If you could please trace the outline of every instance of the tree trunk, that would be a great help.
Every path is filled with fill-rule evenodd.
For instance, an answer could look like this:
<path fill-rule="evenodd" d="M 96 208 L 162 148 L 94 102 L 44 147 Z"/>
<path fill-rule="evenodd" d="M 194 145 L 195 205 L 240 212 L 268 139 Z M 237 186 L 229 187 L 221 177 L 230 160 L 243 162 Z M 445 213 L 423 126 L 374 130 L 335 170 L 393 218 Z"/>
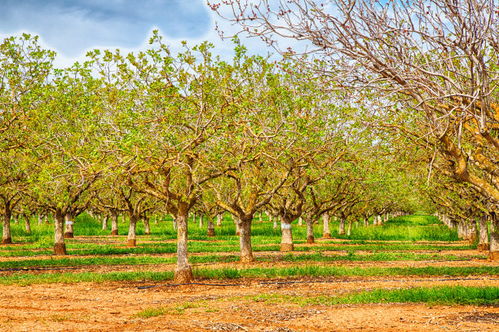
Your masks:
<path fill-rule="evenodd" d="M 280 250 L 283 251 L 293 251 L 294 247 L 292 235 L 292 227 L 291 222 L 293 221 L 286 218 L 281 218 L 281 245 Z"/>
<path fill-rule="evenodd" d="M 138 219 L 136 215 L 132 214 L 130 217 L 129 229 L 128 232 L 127 243 L 128 247 L 135 247 L 136 245 L 136 227 L 137 221 Z"/>
<path fill-rule="evenodd" d="M 212 237 L 216 236 L 215 235 L 215 226 L 211 217 L 208 217 L 208 223 L 207 236 Z"/>
<path fill-rule="evenodd" d="M 118 215 L 117 211 L 112 211 L 111 214 L 111 235 L 116 236 L 119 234 L 118 225 Z"/>
<path fill-rule="evenodd" d="M 54 234 L 55 238 L 54 247 L 54 254 L 57 255 L 66 255 L 66 247 L 64 241 L 64 217 L 61 210 L 57 209 L 55 215 L 55 220 L 54 225 L 55 229 Z"/>
<path fill-rule="evenodd" d="M 73 225 L 74 222 L 71 214 L 70 213 L 66 213 L 65 217 L 66 232 L 64 233 L 64 237 L 67 238 L 74 238 L 74 234 Z"/>
<path fill-rule="evenodd" d="M 202 229 L 204 224 L 203 215 L 201 214 L 199 218 L 199 228 Z"/>
<path fill-rule="evenodd" d="M 10 244 L 12 243 L 10 222 L 12 214 L 10 207 L 6 207 L 4 211 L 3 220 L 3 227 L 2 244 Z"/>
<path fill-rule="evenodd" d="M 331 238 L 331 235 L 329 225 L 330 218 L 329 213 L 324 213 L 322 217 L 323 219 L 323 238 L 327 239 Z"/>
<path fill-rule="evenodd" d="M 490 217 L 491 223 L 490 237 L 489 252 L 489 257 L 490 259 L 495 261 L 499 260 L 499 219 L 496 213 L 492 213 Z"/>
<path fill-rule="evenodd" d="M 105 215 L 102 221 L 102 230 L 107 230 L 108 226 L 108 224 L 109 216 L 107 215 Z"/>
<path fill-rule="evenodd" d="M 302 226 L 303 224 L 303 218 L 301 217 L 299 217 L 298 222 L 298 226 Z"/>
<path fill-rule="evenodd" d="M 39 214 L 37 219 L 38 225 L 41 225 L 43 222 L 43 215 Z"/>
<path fill-rule="evenodd" d="M 216 225 L 218 226 L 222 226 L 222 224 L 223 214 L 218 214 L 217 216 L 217 220 Z"/>
<path fill-rule="evenodd" d="M 363 221 L 364 226 L 367 227 L 369 225 L 368 218 L 364 218 Z"/>
<path fill-rule="evenodd" d="M 273 229 L 277 229 L 278 228 L 277 217 L 275 216 L 271 216 L 271 217 L 273 221 Z"/>
<path fill-rule="evenodd" d="M 477 249 L 480 251 L 485 251 L 489 250 L 489 241 L 488 234 L 487 217 L 485 216 L 479 218 L 479 241 Z"/>
<path fill-rule="evenodd" d="M 307 243 L 312 244 L 310 243 L 315 243 L 314 233 L 313 228 L 313 219 L 311 218 L 306 218 L 307 236 Z"/>
<path fill-rule="evenodd" d="M 352 221 L 350 221 L 348 222 L 347 231 L 347 236 L 351 236 L 352 225 Z"/>
<path fill-rule="evenodd" d="M 240 219 L 240 223 L 239 227 L 240 231 L 240 261 L 243 263 L 248 263 L 254 261 L 252 250 L 251 237 L 251 227 L 253 216 L 249 216 L 251 217 L 247 217 Z"/>
<path fill-rule="evenodd" d="M 188 262 L 188 221 L 187 223 L 188 214 L 187 207 L 182 207 L 184 208 L 179 209 L 179 212 L 175 219 L 177 224 L 177 264 L 175 272 L 174 281 L 176 283 L 182 284 L 191 282 L 193 279 L 192 269 Z"/>
<path fill-rule="evenodd" d="M 236 235 L 239 236 L 240 234 L 240 221 L 238 217 L 234 216 L 233 215 L 233 220 L 235 224 L 236 230 Z"/>
<path fill-rule="evenodd" d="M 144 231 L 146 235 L 150 235 L 151 234 L 150 227 L 150 223 L 148 218 L 146 216 L 143 220 L 144 226 Z"/>
<path fill-rule="evenodd" d="M 338 234 L 340 235 L 344 235 L 345 233 L 345 218 L 342 217 L 341 216 L 340 221 L 338 229 Z"/>
<path fill-rule="evenodd" d="M 26 215 L 25 215 L 25 229 L 26 233 L 30 234 L 31 233 L 31 229 L 30 216 Z"/>

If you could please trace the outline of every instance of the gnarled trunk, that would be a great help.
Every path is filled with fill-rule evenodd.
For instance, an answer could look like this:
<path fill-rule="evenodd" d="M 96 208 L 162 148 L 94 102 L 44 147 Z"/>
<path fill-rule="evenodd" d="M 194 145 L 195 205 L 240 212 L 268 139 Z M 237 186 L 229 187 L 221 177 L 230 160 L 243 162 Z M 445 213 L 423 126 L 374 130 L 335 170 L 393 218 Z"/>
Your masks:
<path fill-rule="evenodd" d="M 240 234 L 240 261 L 243 263 L 254 262 L 254 259 L 252 251 L 251 236 L 251 232 L 252 216 L 248 217 L 245 217 L 239 221 L 240 225 L 239 224 Z"/>
<path fill-rule="evenodd" d="M 128 229 L 127 245 L 130 247 L 135 247 L 136 245 L 136 226 L 138 218 L 136 215 L 132 214 L 130 217 L 129 230 Z"/>
<path fill-rule="evenodd" d="M 325 213 L 322 215 L 323 223 L 323 238 L 329 239 L 331 236 L 329 225 L 330 218 L 329 213 Z"/>
<path fill-rule="evenodd" d="M 117 211 L 112 211 L 111 214 L 111 235 L 117 236 L 119 234 L 118 225 L 118 215 Z"/>
<path fill-rule="evenodd" d="M 211 217 L 208 217 L 208 221 L 207 236 L 211 237 L 215 236 L 215 226 Z"/>
<path fill-rule="evenodd" d="M 187 207 L 184 207 L 180 209 L 179 208 L 179 212 L 175 218 L 177 225 L 177 264 L 175 272 L 174 281 L 177 283 L 187 283 L 191 282 L 193 278 L 192 269 L 188 262 L 188 221 L 187 223 L 188 214 Z"/>
<path fill-rule="evenodd" d="M 57 209 L 55 215 L 55 220 L 54 225 L 55 229 L 54 234 L 55 239 L 54 244 L 54 254 L 57 255 L 66 255 L 66 247 L 64 241 L 64 217 L 61 210 Z"/>
<path fill-rule="evenodd" d="M 280 250 L 283 251 L 293 251 L 294 247 L 292 235 L 292 224 L 291 226 L 292 221 L 288 218 L 281 218 L 281 243 Z"/>
<path fill-rule="evenodd" d="M 12 213 L 9 207 L 8 207 L 4 210 L 3 219 L 3 225 L 2 240 L 2 244 L 11 244 L 12 242 L 11 233 L 11 229 L 10 224 Z"/>
<path fill-rule="evenodd" d="M 64 233 L 64 237 L 67 238 L 74 238 L 74 234 L 73 223 L 74 225 L 73 217 L 70 213 L 66 213 L 64 217 L 65 218 L 66 232 Z"/>
<path fill-rule="evenodd" d="M 488 217 L 484 216 L 480 218 L 479 219 L 479 240 L 477 249 L 481 251 L 485 251 L 489 250 L 489 242 L 488 233 L 487 218 Z"/>
<path fill-rule="evenodd" d="M 314 234 L 313 229 L 313 219 L 311 218 L 306 218 L 307 235 L 307 243 L 309 243 L 310 244 L 315 242 Z"/>

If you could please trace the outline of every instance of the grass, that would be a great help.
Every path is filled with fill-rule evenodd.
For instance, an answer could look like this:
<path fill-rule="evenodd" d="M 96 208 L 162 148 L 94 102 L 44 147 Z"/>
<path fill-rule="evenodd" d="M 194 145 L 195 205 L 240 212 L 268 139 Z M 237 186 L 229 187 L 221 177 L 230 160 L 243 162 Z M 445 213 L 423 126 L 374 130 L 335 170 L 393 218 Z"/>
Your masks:
<path fill-rule="evenodd" d="M 452 255 L 426 254 L 420 254 L 405 252 L 396 253 L 388 252 L 384 252 L 369 254 L 357 254 L 353 251 L 349 251 L 347 255 L 325 255 L 321 252 L 308 254 L 287 254 L 257 257 L 257 261 L 268 262 L 282 261 L 283 262 L 323 262 L 346 261 L 402 261 L 406 260 L 417 261 L 425 261 L 444 260 L 449 261 L 477 259 L 484 259 L 488 256 L 482 255 L 463 257 Z M 31 259 L 0 262 L 0 269 L 19 269 L 40 268 L 63 267 L 79 267 L 101 265 L 133 265 L 156 264 L 172 264 L 176 263 L 176 257 L 144 256 L 122 257 L 90 257 L 80 258 L 76 257 L 72 258 Z M 239 255 L 205 255 L 201 256 L 191 256 L 189 261 L 195 264 L 210 263 L 226 263 L 239 261 Z"/>
<path fill-rule="evenodd" d="M 249 268 L 245 269 L 229 268 L 214 269 L 204 268 L 194 269 L 193 273 L 196 279 L 211 279 L 215 280 L 249 278 L 259 279 L 264 278 L 316 277 L 350 277 L 361 276 L 365 277 L 384 276 L 445 276 L 494 275 L 499 275 L 499 267 L 491 266 L 465 267 L 429 267 L 415 268 L 411 267 L 391 268 L 371 267 L 365 268 L 336 266 L 332 267 L 318 266 L 294 266 L 279 268 Z M 173 271 L 160 272 L 146 271 L 122 272 L 100 273 L 88 272 L 66 273 L 48 273 L 36 274 L 16 273 L 0 276 L 0 284 L 9 284 L 23 285 L 57 283 L 95 282 L 116 281 L 164 281 L 173 279 Z"/>
<path fill-rule="evenodd" d="M 447 305 L 499 305 L 499 287 L 476 287 L 454 286 L 445 286 L 441 287 L 419 287 L 404 289 L 377 289 L 366 291 L 356 292 L 341 296 L 327 296 L 307 297 L 293 296 L 274 294 L 264 294 L 248 298 L 257 302 L 280 303 L 293 303 L 301 305 L 324 305 L 328 306 L 342 304 L 359 304 L 382 303 L 421 303 Z"/>
<path fill-rule="evenodd" d="M 278 294 L 261 294 L 256 296 L 232 297 L 227 299 L 219 298 L 207 302 L 206 300 L 190 302 L 186 302 L 176 305 L 170 306 L 150 307 L 143 310 L 133 316 L 145 319 L 160 316 L 167 314 L 174 315 L 183 315 L 187 309 L 203 307 L 207 307 L 206 312 L 218 312 L 218 310 L 210 307 L 210 302 L 225 300 L 241 302 L 242 300 L 272 304 L 291 303 L 297 304 L 301 306 L 308 306 L 312 305 L 329 306 L 345 304 L 401 303 L 424 303 L 432 305 L 488 305 L 495 306 L 499 305 L 499 287 L 478 287 L 456 286 L 444 286 L 440 287 L 417 287 L 405 289 L 376 289 L 350 293 L 345 295 L 335 296 L 302 296 Z"/>

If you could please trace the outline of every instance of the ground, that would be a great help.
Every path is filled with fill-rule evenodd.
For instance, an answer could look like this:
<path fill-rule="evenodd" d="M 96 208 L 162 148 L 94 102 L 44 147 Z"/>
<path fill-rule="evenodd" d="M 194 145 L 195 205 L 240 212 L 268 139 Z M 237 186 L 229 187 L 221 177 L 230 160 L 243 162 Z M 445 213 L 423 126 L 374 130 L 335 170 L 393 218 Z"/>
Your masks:
<path fill-rule="evenodd" d="M 469 276 L 465 277 L 416 277 L 408 278 L 394 277 L 323 279 L 249 280 L 221 281 L 206 280 L 200 282 L 212 284 L 233 284 L 228 286 L 209 286 L 205 285 L 171 286 L 171 282 L 160 283 L 144 282 L 77 283 L 71 284 L 41 284 L 22 287 L 14 285 L 0 285 L 0 329 L 12 331 L 179 331 L 347 331 L 432 331 L 439 330 L 456 331 L 497 331 L 499 327 L 499 308 L 488 306 L 449 306 L 420 304 L 310 305 L 278 300 L 279 296 L 301 296 L 336 295 L 356 290 L 407 288 L 417 286 L 426 287 L 438 285 L 487 286 L 499 286 L 499 278 L 487 276 Z M 151 317 L 143 317 L 146 312 L 152 312 Z"/>

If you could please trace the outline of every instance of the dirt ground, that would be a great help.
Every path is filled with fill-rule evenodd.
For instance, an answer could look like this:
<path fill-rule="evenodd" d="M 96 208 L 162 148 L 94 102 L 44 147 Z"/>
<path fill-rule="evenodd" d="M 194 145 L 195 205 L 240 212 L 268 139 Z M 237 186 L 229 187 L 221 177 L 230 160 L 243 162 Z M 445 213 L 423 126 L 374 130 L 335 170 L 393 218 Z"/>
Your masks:
<path fill-rule="evenodd" d="M 426 278 L 419 277 L 409 278 L 357 278 L 296 280 L 292 283 L 266 280 L 248 280 L 228 281 L 239 285 L 233 286 L 217 286 L 195 285 L 171 287 L 168 283 L 128 282 L 59 284 L 20 286 L 0 286 L 0 330 L 7 331 L 255 331 L 402 331 L 499 331 L 499 307 L 483 306 L 434 306 L 422 304 L 394 304 L 338 305 L 333 306 L 296 304 L 285 301 L 264 301 L 256 296 L 282 295 L 296 298 L 302 296 L 337 295 L 355 290 L 367 290 L 377 288 L 391 289 L 424 286 L 460 285 L 467 286 L 499 286 L 499 278 L 479 276 L 470 276 L 462 278 L 436 277 Z M 137 314 L 147 309 L 161 309 L 165 312 L 161 315 L 141 319 Z M 143 286 L 155 286 L 151 288 L 139 289 Z"/>

